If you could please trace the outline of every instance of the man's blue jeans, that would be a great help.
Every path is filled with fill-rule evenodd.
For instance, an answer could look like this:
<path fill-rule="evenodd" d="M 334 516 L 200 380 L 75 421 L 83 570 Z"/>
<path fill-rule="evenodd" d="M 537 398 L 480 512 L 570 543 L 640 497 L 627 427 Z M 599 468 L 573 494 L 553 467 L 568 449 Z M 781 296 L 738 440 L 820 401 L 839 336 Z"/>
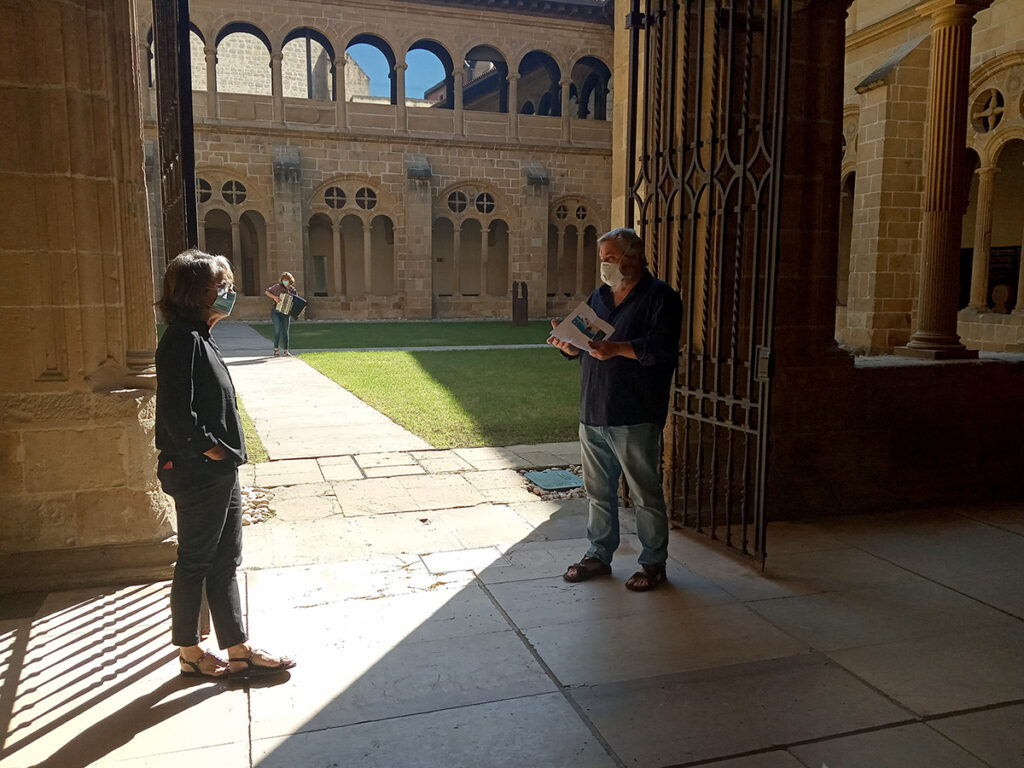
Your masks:
<path fill-rule="evenodd" d="M 276 351 L 279 347 L 289 351 L 289 336 L 290 316 L 279 312 L 273 308 L 270 313 L 274 331 L 274 347 Z"/>
<path fill-rule="evenodd" d="M 658 469 L 662 428 L 655 424 L 640 424 L 621 426 L 589 426 L 581 423 L 579 428 L 584 484 L 589 500 L 589 515 L 587 535 L 591 545 L 586 555 L 611 565 L 613 554 L 619 545 L 618 484 L 621 473 L 625 475 L 635 510 L 638 536 L 643 549 L 637 561 L 642 565 L 655 565 L 667 561 L 668 523 L 662 483 Z"/>

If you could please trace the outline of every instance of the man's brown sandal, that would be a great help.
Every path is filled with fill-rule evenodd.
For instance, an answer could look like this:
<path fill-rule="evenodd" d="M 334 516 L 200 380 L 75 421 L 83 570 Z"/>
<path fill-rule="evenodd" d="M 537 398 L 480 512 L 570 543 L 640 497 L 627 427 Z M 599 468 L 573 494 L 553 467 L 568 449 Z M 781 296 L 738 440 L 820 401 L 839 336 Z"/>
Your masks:
<path fill-rule="evenodd" d="M 611 566 L 595 558 L 589 557 L 584 557 L 577 563 L 571 564 L 563 575 L 564 580 L 571 583 L 576 583 L 585 581 L 597 576 L 608 575 L 612 573 Z"/>
<path fill-rule="evenodd" d="M 625 587 L 633 591 L 646 591 L 653 590 L 667 580 L 665 564 L 661 563 L 655 565 L 641 564 L 642 570 L 635 572 L 625 583 Z"/>
<path fill-rule="evenodd" d="M 295 666 L 295 662 L 287 657 L 276 659 L 265 652 L 254 648 L 247 657 L 228 657 L 229 664 L 237 663 L 246 665 L 245 669 L 230 672 L 232 677 L 249 677 L 276 673 L 284 671 Z M 256 662 L 257 655 L 265 661 L 273 660 L 274 664 L 261 664 Z"/>
<path fill-rule="evenodd" d="M 229 671 L 229 665 L 225 660 L 205 650 L 202 655 L 194 661 L 187 660 L 179 654 L 180 674 L 186 677 L 204 677 L 219 678 L 227 675 Z M 211 661 L 212 667 L 208 666 L 204 669 L 203 663 L 208 657 Z"/>

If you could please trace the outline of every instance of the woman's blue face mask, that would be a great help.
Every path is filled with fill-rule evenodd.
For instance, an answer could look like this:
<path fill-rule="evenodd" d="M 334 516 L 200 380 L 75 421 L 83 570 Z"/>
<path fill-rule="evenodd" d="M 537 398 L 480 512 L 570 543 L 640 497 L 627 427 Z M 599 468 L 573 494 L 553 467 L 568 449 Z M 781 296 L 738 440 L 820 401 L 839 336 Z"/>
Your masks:
<path fill-rule="evenodd" d="M 211 306 L 211 311 L 224 315 L 230 315 L 236 300 L 236 293 L 233 287 L 229 282 L 218 286 L 217 297 Z"/>

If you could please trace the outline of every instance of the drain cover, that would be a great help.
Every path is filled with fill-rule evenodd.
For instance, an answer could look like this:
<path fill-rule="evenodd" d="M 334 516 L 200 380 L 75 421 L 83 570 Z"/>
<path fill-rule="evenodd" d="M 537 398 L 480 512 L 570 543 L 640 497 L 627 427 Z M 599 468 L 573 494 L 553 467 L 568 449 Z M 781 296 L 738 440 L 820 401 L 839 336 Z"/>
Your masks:
<path fill-rule="evenodd" d="M 580 487 L 584 484 L 582 479 L 576 474 L 568 470 L 560 469 L 551 469 L 542 471 L 537 471 L 525 473 L 525 477 L 544 490 L 561 490 Z"/>

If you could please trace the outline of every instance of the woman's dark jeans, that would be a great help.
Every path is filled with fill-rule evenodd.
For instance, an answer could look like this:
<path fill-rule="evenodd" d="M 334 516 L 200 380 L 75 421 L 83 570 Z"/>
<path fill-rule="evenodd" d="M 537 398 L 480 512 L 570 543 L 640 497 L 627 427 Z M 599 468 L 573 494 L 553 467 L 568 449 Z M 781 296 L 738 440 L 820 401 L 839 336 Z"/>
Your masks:
<path fill-rule="evenodd" d="M 288 351 L 290 342 L 289 335 L 290 323 L 291 317 L 276 310 L 272 309 L 270 313 L 274 331 L 274 349 L 282 348 Z"/>
<path fill-rule="evenodd" d="M 172 641 L 175 646 L 190 646 L 199 644 L 199 615 L 204 582 L 212 619 L 220 648 L 225 649 L 248 640 L 242 616 L 236 571 L 241 562 L 242 530 L 242 505 L 237 469 L 210 460 L 182 463 L 176 461 L 171 468 L 160 467 L 158 474 L 164 491 L 174 499 L 178 525 L 178 547 L 171 592 Z"/>

